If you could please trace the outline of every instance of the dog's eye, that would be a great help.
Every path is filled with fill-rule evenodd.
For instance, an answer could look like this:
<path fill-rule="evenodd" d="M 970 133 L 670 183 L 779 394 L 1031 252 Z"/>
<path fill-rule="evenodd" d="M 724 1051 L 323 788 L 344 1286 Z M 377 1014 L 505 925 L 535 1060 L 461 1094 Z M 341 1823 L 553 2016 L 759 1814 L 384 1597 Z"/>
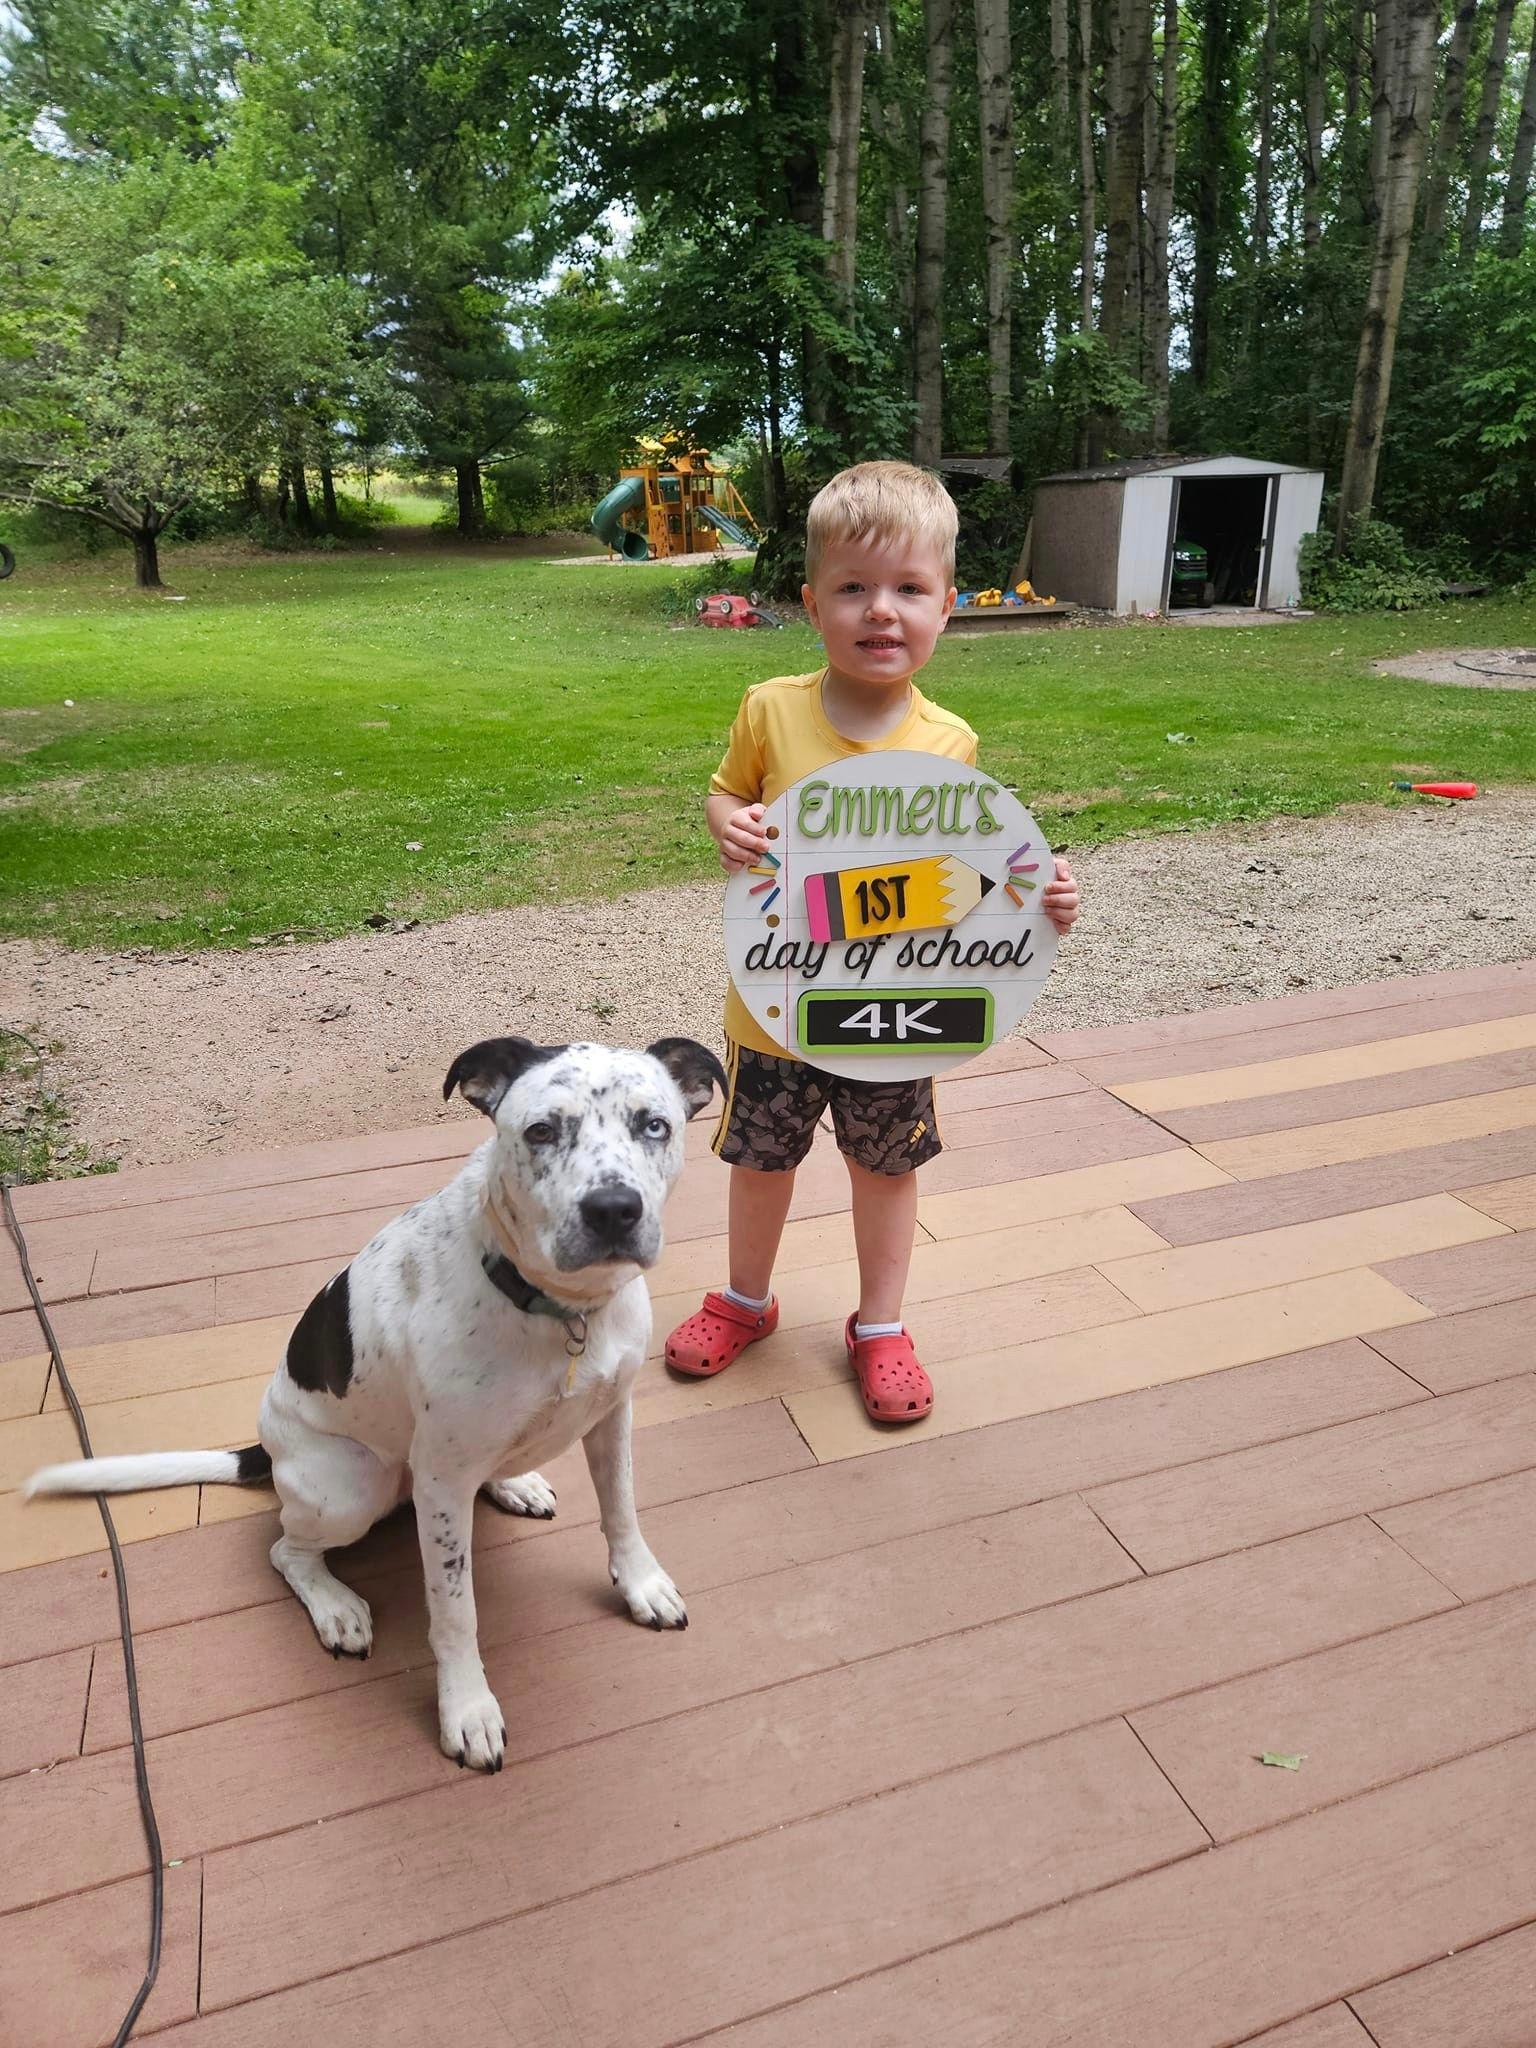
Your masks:
<path fill-rule="evenodd" d="M 537 1122 L 525 1128 L 524 1137 L 528 1144 L 535 1147 L 547 1145 L 554 1141 L 556 1134 L 552 1124 L 541 1122 Z"/>
<path fill-rule="evenodd" d="M 644 1129 L 645 1136 L 656 1141 L 663 1141 L 671 1136 L 671 1126 L 667 1119 L 658 1115 L 650 1118 L 646 1123 Z"/>

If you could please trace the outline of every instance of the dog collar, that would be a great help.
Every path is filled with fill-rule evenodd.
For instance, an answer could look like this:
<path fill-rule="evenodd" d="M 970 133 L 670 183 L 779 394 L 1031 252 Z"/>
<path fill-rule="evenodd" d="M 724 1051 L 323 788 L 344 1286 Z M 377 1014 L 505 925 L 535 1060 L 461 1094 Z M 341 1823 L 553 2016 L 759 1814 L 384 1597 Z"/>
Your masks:
<path fill-rule="evenodd" d="M 584 1352 L 587 1340 L 587 1316 L 534 1287 L 507 1256 L 498 1250 L 482 1250 L 480 1262 L 483 1271 L 492 1284 L 521 1311 L 559 1321 L 565 1329 L 567 1353 L 571 1360 L 566 1381 L 566 1391 L 570 1392 L 574 1379 L 576 1362 Z"/>

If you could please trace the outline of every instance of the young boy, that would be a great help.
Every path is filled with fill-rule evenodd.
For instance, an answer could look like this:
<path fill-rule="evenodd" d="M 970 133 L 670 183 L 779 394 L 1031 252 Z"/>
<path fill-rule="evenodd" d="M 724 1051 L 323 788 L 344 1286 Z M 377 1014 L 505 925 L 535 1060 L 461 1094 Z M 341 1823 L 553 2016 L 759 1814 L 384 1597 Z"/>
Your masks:
<path fill-rule="evenodd" d="M 883 749 L 922 750 L 972 766 L 978 746 L 970 726 L 922 697 L 911 678 L 926 665 L 954 604 L 955 506 L 936 477 L 901 462 L 868 462 L 840 472 L 817 496 L 808 511 L 804 603 L 826 647 L 827 666 L 814 674 L 774 679 L 748 689 L 707 800 L 706 817 L 727 873 L 751 862 L 766 848 L 763 809 L 791 784 L 836 760 Z M 931 1081 L 861 1082 L 830 1076 L 789 1055 L 762 1032 L 732 985 L 725 1015 L 730 1092 L 714 1145 L 730 1167 L 728 1284 L 670 1334 L 664 1355 L 674 1371 L 697 1377 L 713 1376 L 778 1324 L 770 1281 L 799 1163 L 807 1155 L 823 1108 L 829 1107 L 850 1180 L 861 1297 L 844 1330 L 848 1356 L 870 1416 L 885 1422 L 915 1422 L 931 1411 L 934 1392 L 900 1316 L 915 1232 L 918 1166 L 939 1152 Z M 1041 907 L 1061 932 L 1078 916 L 1078 894 L 1066 862 L 1058 862 Z"/>

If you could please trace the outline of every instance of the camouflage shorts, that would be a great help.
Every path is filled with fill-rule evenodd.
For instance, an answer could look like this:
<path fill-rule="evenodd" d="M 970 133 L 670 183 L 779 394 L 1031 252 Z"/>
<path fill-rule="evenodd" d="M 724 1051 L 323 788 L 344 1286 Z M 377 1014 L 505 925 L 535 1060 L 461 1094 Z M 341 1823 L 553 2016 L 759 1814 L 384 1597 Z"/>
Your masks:
<path fill-rule="evenodd" d="M 808 1154 L 823 1111 L 830 1107 L 838 1148 L 851 1162 L 872 1173 L 893 1176 L 912 1170 L 941 1151 L 931 1079 L 862 1082 L 831 1075 L 798 1060 L 773 1056 L 730 1043 L 727 1050 L 729 1095 L 712 1145 L 722 1161 L 765 1171 L 790 1171 Z"/>

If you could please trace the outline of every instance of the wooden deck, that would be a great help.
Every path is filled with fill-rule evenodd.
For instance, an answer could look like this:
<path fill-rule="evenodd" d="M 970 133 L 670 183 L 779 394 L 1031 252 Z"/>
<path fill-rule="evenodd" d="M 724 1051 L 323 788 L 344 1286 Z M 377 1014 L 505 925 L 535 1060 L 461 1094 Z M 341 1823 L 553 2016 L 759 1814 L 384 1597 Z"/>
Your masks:
<path fill-rule="evenodd" d="M 485 1658 L 510 1728 L 508 1768 L 493 1780 L 463 1775 L 437 1753 L 418 1564 L 408 1515 L 376 1531 L 342 1569 L 374 1604 L 374 1658 L 333 1663 L 268 1565 L 271 1495 L 210 1488 L 121 1500 L 151 1771 L 168 1861 L 164 1968 L 141 2029 L 181 2048 L 662 2047 L 724 2035 L 735 2048 L 1222 2048 L 1532 2048 L 1536 2012 L 1536 962 L 1008 1044 L 943 1088 L 946 1153 L 926 1171 L 909 1315 L 939 1389 L 931 1421 L 894 1435 L 865 1422 L 836 1341 L 855 1273 L 838 1159 L 820 1146 L 800 1178 L 779 1280 L 784 1326 L 717 1383 L 679 1384 L 650 1362 L 638 1396 L 637 1468 L 648 1539 L 690 1597 L 691 1630 L 657 1637 L 615 1612 L 581 1459 L 562 1460 L 554 1525 L 481 1517 L 476 1562 Z M 294 1311 L 391 1213 L 442 1182 L 480 1131 L 469 1118 L 422 1131 L 22 1190 L 18 1206 L 99 1451 L 241 1442 Z M 69 2048 L 108 2038 L 142 1972 L 148 1906 L 110 1579 L 91 1502 L 20 1504 L 18 1481 L 75 1444 L 14 1267 L 0 1282 L 0 1694 L 0 2042 Z M 658 1333 L 722 1271 L 723 1174 L 697 1131 L 656 1282 Z"/>

